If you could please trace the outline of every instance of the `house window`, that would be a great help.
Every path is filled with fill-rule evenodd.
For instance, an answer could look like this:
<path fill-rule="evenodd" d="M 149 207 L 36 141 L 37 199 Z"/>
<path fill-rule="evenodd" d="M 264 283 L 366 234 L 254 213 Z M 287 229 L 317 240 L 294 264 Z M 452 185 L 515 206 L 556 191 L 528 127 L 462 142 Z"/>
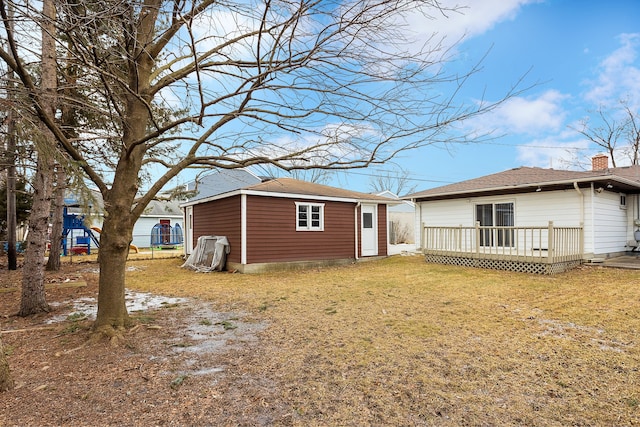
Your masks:
<path fill-rule="evenodd" d="M 296 210 L 297 214 L 296 225 L 296 231 L 323 231 L 324 227 L 324 204 L 320 204 L 296 202 Z"/>
<path fill-rule="evenodd" d="M 481 227 L 497 227 L 495 228 L 485 228 L 480 230 L 480 246 L 514 246 L 514 230 L 501 228 L 500 227 L 514 227 L 514 203 L 497 203 L 495 204 L 482 204 L 476 205 L 476 221 L 479 222 Z"/>
<path fill-rule="evenodd" d="M 621 192 L 620 197 L 620 206 L 619 204 L 620 209 L 626 209 L 627 207 L 626 194 L 622 194 Z"/>

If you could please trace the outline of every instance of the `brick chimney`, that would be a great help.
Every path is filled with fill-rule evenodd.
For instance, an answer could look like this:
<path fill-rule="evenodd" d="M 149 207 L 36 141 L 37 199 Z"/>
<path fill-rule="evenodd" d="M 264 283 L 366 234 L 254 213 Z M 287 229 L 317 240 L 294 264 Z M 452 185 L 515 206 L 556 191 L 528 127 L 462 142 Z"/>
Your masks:
<path fill-rule="evenodd" d="M 608 169 L 609 165 L 608 166 L 609 160 L 609 159 L 607 155 L 603 154 L 598 154 L 592 157 L 592 170 L 595 171 L 599 171 Z"/>

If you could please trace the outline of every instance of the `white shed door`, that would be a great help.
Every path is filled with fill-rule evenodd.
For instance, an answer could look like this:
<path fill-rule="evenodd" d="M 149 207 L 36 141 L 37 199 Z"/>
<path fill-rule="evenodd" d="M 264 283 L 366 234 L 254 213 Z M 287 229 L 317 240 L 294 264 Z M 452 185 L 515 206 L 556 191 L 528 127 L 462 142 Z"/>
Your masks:
<path fill-rule="evenodd" d="M 193 247 L 193 206 L 188 206 L 185 210 L 185 218 L 184 222 L 185 228 L 184 244 L 185 252 L 188 255 L 192 253 Z"/>
<path fill-rule="evenodd" d="M 376 205 L 361 205 L 361 256 L 374 256 L 378 255 L 377 240 L 377 224 Z"/>

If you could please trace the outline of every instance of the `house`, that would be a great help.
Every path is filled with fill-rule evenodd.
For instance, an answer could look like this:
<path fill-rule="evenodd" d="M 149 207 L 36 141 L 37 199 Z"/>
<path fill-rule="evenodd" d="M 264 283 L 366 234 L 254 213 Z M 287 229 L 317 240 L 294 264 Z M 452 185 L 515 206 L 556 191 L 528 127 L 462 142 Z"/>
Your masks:
<path fill-rule="evenodd" d="M 227 256 L 227 269 L 242 272 L 251 272 L 343 263 L 361 259 L 368 259 L 388 255 L 387 208 L 397 202 L 388 198 L 287 178 L 275 178 L 206 197 L 197 196 L 181 205 L 185 211 L 186 225 L 185 253 L 190 254 L 198 237 L 207 235 L 226 236 L 231 250 Z"/>
<path fill-rule="evenodd" d="M 167 200 L 151 200 L 139 218 L 134 225 L 132 244 L 138 247 L 171 248 L 183 245 L 183 213 L 178 202 Z"/>
<path fill-rule="evenodd" d="M 398 253 L 404 250 L 413 251 L 415 248 L 415 204 L 407 200 L 403 200 L 393 192 L 387 190 L 375 194 L 396 200 L 400 203 L 389 207 L 388 214 L 389 242 L 391 246 L 390 248 L 394 253 Z"/>
<path fill-rule="evenodd" d="M 585 261 L 609 258 L 637 248 L 640 233 L 634 233 L 640 227 L 640 166 L 608 168 L 608 156 L 598 155 L 592 159 L 592 171 L 573 171 L 523 167 L 415 193 L 404 197 L 416 203 L 417 246 L 424 252 L 427 261 L 540 273 L 553 273 L 565 270 Z"/>
<path fill-rule="evenodd" d="M 178 246 L 183 244 L 181 236 L 183 225 L 183 213 L 177 202 L 166 200 L 152 200 L 147 206 L 143 213 L 134 225 L 132 245 L 137 248 L 143 248 L 167 246 Z M 71 247 L 77 244 L 79 238 L 88 243 L 88 252 L 98 247 L 103 218 L 103 200 L 101 194 L 96 190 L 91 190 L 91 200 L 77 200 L 76 195 L 70 194 L 65 198 L 66 214 L 70 220 L 68 224 L 74 224 L 72 229 L 63 231 L 68 239 L 67 245 Z M 160 241 L 152 245 L 153 236 L 160 237 Z M 93 239 L 87 240 L 85 236 L 89 233 L 93 234 Z M 159 233 L 153 233 L 158 231 L 158 225 L 162 226 Z M 172 230 L 167 233 L 163 232 L 167 229 Z"/>
<path fill-rule="evenodd" d="M 192 206 L 198 202 L 217 197 L 222 194 L 228 193 L 255 184 L 261 183 L 264 180 L 245 168 L 237 168 L 235 169 L 221 169 L 198 177 L 197 179 L 186 184 L 185 188 L 187 192 L 193 192 L 193 196 L 188 201 L 188 205 Z M 195 248 L 198 235 L 194 241 L 193 228 L 193 209 L 184 209 L 185 226 L 186 224 L 184 248 L 186 255 L 190 255 L 193 248 Z"/>

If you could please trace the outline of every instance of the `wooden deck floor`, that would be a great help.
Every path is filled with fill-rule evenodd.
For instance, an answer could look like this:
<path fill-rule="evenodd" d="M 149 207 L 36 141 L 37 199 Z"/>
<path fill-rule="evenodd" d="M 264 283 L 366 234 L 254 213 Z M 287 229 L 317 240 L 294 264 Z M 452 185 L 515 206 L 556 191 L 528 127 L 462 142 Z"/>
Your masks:
<path fill-rule="evenodd" d="M 640 269 L 640 253 L 627 253 L 629 254 L 617 257 L 610 258 L 604 261 L 602 265 L 606 267 L 618 268 L 631 269 Z"/>

